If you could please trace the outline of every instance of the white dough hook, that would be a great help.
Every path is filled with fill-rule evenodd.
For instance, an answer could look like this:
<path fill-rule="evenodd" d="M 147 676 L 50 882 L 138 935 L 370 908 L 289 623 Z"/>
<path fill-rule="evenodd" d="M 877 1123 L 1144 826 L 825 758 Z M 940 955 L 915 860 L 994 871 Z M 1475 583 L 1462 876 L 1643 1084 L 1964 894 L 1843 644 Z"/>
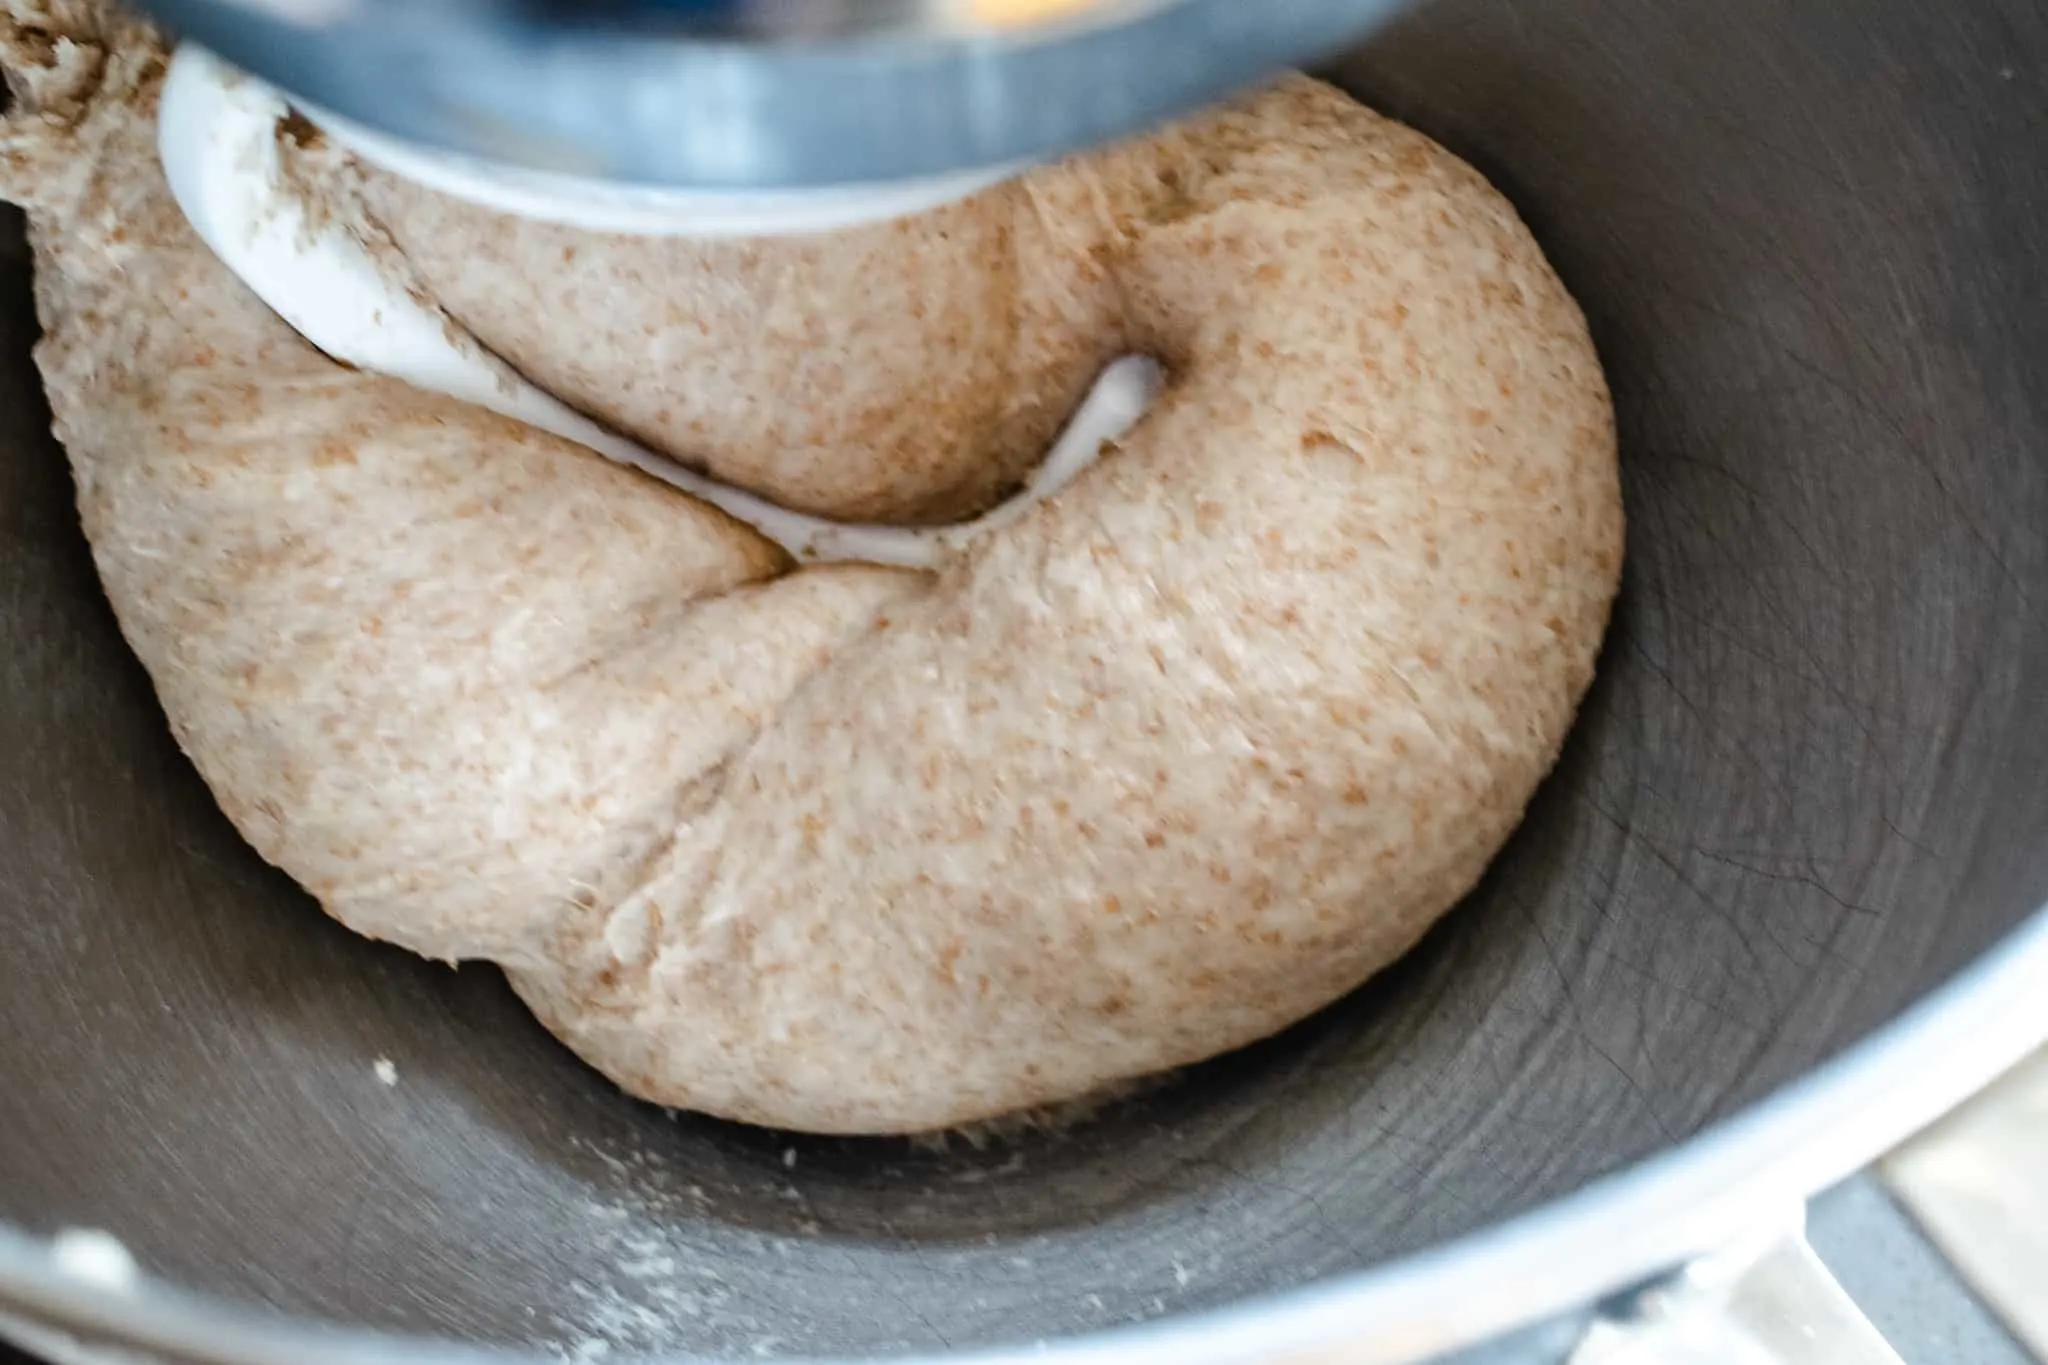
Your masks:
<path fill-rule="evenodd" d="M 1108 366 L 1023 491 L 977 520 L 952 526 L 917 528 L 841 523 L 797 513 L 696 472 L 611 431 L 535 386 L 442 311 L 399 284 L 341 224 L 313 218 L 283 182 L 277 128 L 289 109 L 282 94 L 187 43 L 174 56 L 162 93 L 159 117 L 159 153 L 171 191 L 198 234 L 235 275 L 309 342 L 337 360 L 490 410 L 579 444 L 717 506 L 806 562 L 854 561 L 917 569 L 934 569 L 971 540 L 1017 520 L 1036 504 L 1059 492 L 1139 420 L 1163 383 L 1159 364 L 1143 356 L 1124 357 Z"/>

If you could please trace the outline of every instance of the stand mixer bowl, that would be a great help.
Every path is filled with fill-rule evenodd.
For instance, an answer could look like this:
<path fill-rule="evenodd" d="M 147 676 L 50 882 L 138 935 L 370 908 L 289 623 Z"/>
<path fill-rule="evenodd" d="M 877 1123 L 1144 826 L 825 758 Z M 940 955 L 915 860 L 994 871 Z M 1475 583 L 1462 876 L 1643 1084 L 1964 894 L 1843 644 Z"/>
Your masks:
<path fill-rule="evenodd" d="M 1416 7 L 1323 70 L 1473 162 L 1517 204 L 1586 312 L 1616 396 L 1631 557 L 1601 671 L 1559 767 L 1486 880 L 1411 956 L 1329 1012 L 1069 1129 L 974 1145 L 794 1138 L 634 1104 L 547 1037 L 491 969 L 450 970 L 350 936 L 240 842 L 175 744 L 99 590 L 28 354 L 35 332 L 19 235 L 0 230 L 0 1213 L 0 1307 L 213 1364 L 900 1357 L 1235 1365 L 1410 1361 L 1492 1330 L 1572 1312 L 1736 1230 L 1720 1219 L 1844 1174 L 1958 1098 L 1949 1082 L 2039 1043 L 2048 922 L 2048 233 L 2048 12 L 2033 1 L 1439 0 Z M 725 189 L 819 184 L 830 136 L 805 163 L 748 153 L 717 174 L 676 132 L 712 72 L 830 60 L 800 43 L 691 61 L 590 36 L 555 70 L 510 26 L 449 71 L 375 74 L 370 16 L 453 7 L 350 0 L 163 0 L 157 7 L 221 54 L 344 116 L 374 122 L 367 93 L 411 89 L 376 126 L 415 145 L 487 157 L 507 126 L 540 167 L 548 120 L 595 155 L 568 170 Z M 1125 71 L 1046 57 L 1045 125 L 1013 83 L 1001 117 L 948 129 L 909 83 L 897 114 L 870 113 L 834 183 L 988 167 L 1127 121 Z M 1246 35 L 1339 5 L 1193 1 L 1135 10 L 1131 29 L 1045 29 L 1047 51 L 1202 15 Z M 106 1229 L 132 1250 L 144 1274 L 118 1293 L 62 1278 L 47 1239 L 63 1226 Z M 907 61 L 958 97 L 986 63 L 879 38 L 875 66 L 832 68 L 842 93 Z M 579 104 L 604 51 L 655 101 L 608 136 Z M 748 102 L 744 74 L 719 98 L 770 127 L 802 105 Z M 1162 106 L 1222 78 L 1208 66 L 1147 87 Z M 510 70 L 534 71 L 533 123 L 508 123 Z M 495 91 L 475 126 L 423 91 Z M 1986 962 L 2036 1006 L 2026 1018 L 1986 995 Z M 292 14 L 356 24 L 354 49 Z M 876 120 L 898 117 L 929 138 L 881 136 Z"/>

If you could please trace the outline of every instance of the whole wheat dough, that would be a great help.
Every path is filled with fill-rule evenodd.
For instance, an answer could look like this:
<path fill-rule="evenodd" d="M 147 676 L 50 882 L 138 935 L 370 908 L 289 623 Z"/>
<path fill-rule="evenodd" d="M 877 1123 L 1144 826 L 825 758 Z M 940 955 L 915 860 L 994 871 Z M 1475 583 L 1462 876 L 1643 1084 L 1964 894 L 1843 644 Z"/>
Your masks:
<path fill-rule="evenodd" d="M 1304 78 L 916 221 L 794 245 L 625 244 L 499 221 L 363 176 L 360 201 L 456 314 L 533 376 L 681 456 L 813 510 L 917 517 L 985 503 L 1026 464 L 1105 356 L 1139 347 L 1171 367 L 1169 391 L 1127 439 L 1065 492 L 932 576 L 857 567 L 804 568 L 723 515 L 551 436 L 326 360 L 253 300 L 187 231 L 157 172 L 150 121 L 165 54 L 149 33 L 76 0 L 5 0 L 0 46 L 17 99 L 0 133 L 0 189 L 32 213 L 46 383 L 103 583 L 180 739 L 245 837 L 354 929 L 436 958 L 496 960 L 551 1030 L 635 1095 L 743 1120 L 839 1133 L 930 1129 L 1070 1096 L 1249 1043 L 1332 1001 L 1404 951 L 1482 872 L 1553 760 L 1589 678 L 1620 568 L 1622 527 L 1610 403 L 1581 316 L 1506 203 L 1435 144 Z"/>

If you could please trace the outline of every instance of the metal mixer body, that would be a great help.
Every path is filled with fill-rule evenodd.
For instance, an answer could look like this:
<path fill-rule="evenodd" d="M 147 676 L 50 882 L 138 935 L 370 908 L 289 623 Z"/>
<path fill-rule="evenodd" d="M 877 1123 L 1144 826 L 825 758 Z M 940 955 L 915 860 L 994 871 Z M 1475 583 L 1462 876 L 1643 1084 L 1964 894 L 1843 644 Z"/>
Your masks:
<path fill-rule="evenodd" d="M 414 148 L 515 172 L 700 191 L 787 191 L 975 176 L 1095 144 L 1196 107 L 1282 66 L 1315 59 L 1403 7 L 1402 0 L 1294 0 L 1271 6 L 1232 0 L 603 0 L 150 0 L 144 7 L 178 31 L 313 106 Z"/>

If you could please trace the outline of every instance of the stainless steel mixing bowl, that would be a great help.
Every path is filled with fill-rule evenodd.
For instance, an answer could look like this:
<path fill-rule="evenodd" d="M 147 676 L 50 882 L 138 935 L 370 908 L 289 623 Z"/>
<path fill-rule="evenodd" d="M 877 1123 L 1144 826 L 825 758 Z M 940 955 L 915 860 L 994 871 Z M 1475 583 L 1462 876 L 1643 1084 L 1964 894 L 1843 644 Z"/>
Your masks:
<path fill-rule="evenodd" d="M 26 354 L 32 332 L 22 251 L 8 247 L 0 395 L 0 1221 L 0 1304 L 103 1323 L 253 1361 L 421 1358 L 307 1335 L 301 1319 L 527 1350 L 846 1356 L 1049 1344 L 1096 1358 L 1174 1358 L 1349 1338 L 1378 1360 L 1584 1301 L 1678 1253 L 1762 1189 L 1810 1185 L 1870 1157 L 2048 1029 L 2048 933 L 2025 927 L 2048 893 L 2048 15 L 2032 1 L 1439 0 L 1385 31 L 1333 68 L 1347 86 L 1469 156 L 1518 202 L 1587 310 L 1617 393 L 1631 526 L 1629 576 L 1599 679 L 1561 766 L 1485 884 L 1405 963 L 1287 1036 L 1195 1070 L 1076 1129 L 971 1145 L 801 1139 L 657 1111 L 625 1100 L 542 1034 L 490 969 L 446 970 L 352 938 L 241 845 L 175 747 L 96 587 Z M 117 1295 L 53 1277 L 32 1235 L 64 1224 L 111 1229 L 163 1283 Z"/>

